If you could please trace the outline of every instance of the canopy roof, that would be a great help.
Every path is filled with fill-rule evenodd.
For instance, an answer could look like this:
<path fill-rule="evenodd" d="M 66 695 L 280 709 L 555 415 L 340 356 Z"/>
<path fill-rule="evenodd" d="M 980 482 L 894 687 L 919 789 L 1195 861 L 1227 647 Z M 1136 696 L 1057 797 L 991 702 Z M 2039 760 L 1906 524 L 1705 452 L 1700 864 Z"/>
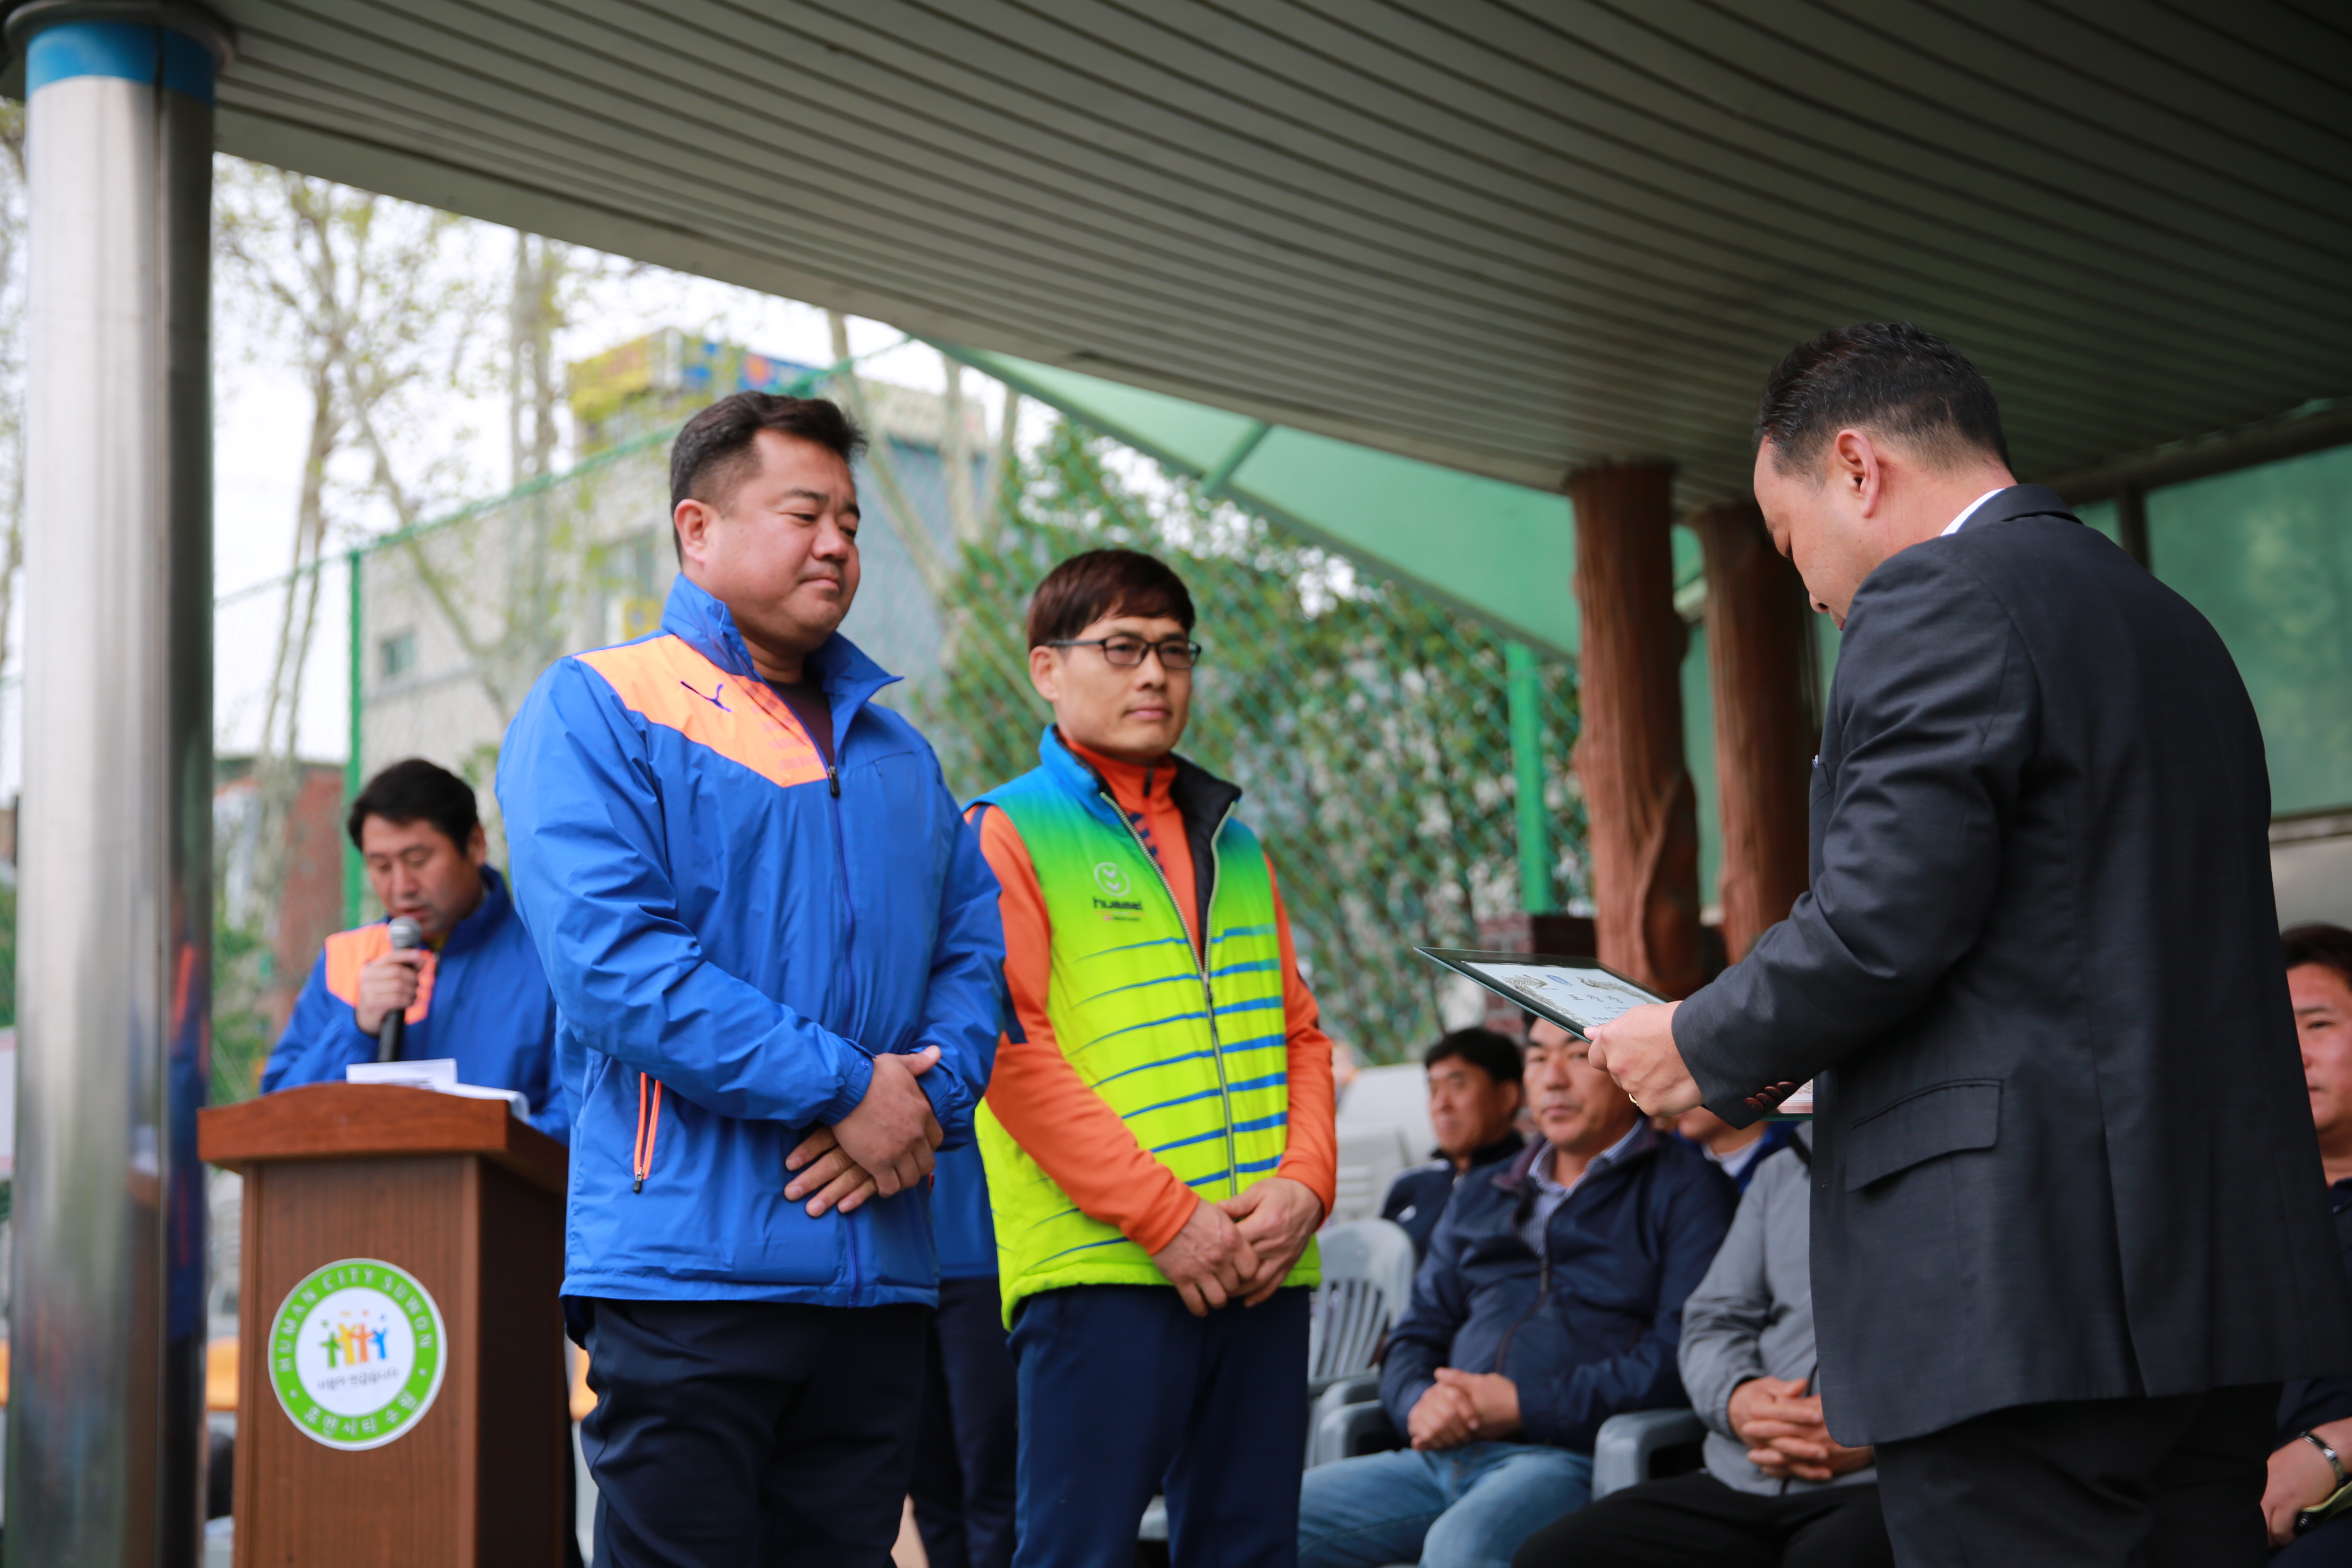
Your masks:
<path fill-rule="evenodd" d="M 1497 4 L 1497 0 L 1267 0 L 1256 5 L 772 0 L 755 8 L 708 0 L 213 0 L 238 28 L 240 57 L 220 85 L 223 150 L 886 321 L 932 337 L 1174 395 L 1255 419 L 1547 489 L 1575 467 L 1619 456 L 1676 459 L 1689 502 L 1741 489 L 1754 393 L 1777 353 L 1827 323 L 1904 315 L 1955 338 L 2002 393 L 2021 470 L 2046 478 L 2352 391 L 2352 35 L 2328 0 L 2014 0 L 1959 9 L 1908 0 Z"/>
<path fill-rule="evenodd" d="M 1151 457 L 1176 473 L 1204 480 L 1219 497 L 1277 520 L 1383 575 L 1401 577 L 1483 617 L 1505 633 L 1560 655 L 1575 652 L 1578 614 L 1569 586 L 1574 563 L 1572 515 L 1565 496 L 1454 470 L 1085 374 L 996 354 L 950 347 L 957 358 Z"/>

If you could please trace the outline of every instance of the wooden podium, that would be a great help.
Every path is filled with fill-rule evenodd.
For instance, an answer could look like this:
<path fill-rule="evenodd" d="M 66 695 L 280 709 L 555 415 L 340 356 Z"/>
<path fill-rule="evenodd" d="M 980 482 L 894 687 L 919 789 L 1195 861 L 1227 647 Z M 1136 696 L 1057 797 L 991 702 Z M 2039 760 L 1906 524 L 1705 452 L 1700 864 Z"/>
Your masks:
<path fill-rule="evenodd" d="M 564 1147 L 512 1116 L 507 1104 L 387 1085 L 324 1084 L 291 1089 L 199 1114 L 200 1157 L 244 1174 L 234 1562 L 238 1568 L 560 1565 L 569 1447 L 560 1302 L 567 1155 Z"/>

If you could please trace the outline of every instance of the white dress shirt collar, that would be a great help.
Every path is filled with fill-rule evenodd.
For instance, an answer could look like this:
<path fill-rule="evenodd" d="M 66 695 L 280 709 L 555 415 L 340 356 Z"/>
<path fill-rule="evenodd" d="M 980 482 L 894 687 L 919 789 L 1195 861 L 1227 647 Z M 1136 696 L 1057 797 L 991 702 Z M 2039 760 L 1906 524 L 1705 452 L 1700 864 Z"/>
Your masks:
<path fill-rule="evenodd" d="M 1941 532 L 1944 537 L 1957 533 L 1983 505 L 2008 487 L 1993 488 L 1979 497 L 1967 507 L 1961 510 Z"/>
<path fill-rule="evenodd" d="M 1551 1217 L 1586 1177 L 1630 1157 L 1636 1150 L 1649 1146 L 1640 1142 L 1645 1132 L 1653 1144 L 1657 1136 L 1646 1118 L 1637 1117 L 1632 1128 L 1608 1149 L 1589 1161 L 1574 1180 L 1562 1184 L 1552 1174 L 1553 1148 L 1547 1139 L 1539 1147 L 1528 1173 L 1535 1189 L 1535 1200 L 1518 1233 L 1528 1248 L 1541 1258 L 1547 1250 L 1549 1226 Z"/>

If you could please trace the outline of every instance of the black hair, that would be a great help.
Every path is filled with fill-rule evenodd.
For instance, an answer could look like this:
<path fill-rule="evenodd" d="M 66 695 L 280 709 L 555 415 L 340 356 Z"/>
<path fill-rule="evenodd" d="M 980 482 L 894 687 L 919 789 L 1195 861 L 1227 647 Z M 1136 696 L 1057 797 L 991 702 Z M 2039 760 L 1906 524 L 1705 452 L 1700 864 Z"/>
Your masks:
<path fill-rule="evenodd" d="M 1482 1027 L 1468 1027 L 1451 1032 L 1427 1048 L 1423 1056 L 1423 1068 L 1433 1068 L 1445 1060 L 1459 1059 L 1485 1070 L 1495 1084 L 1523 1082 L 1523 1063 L 1519 1048 L 1508 1037 Z"/>
<path fill-rule="evenodd" d="M 744 390 L 713 403 L 688 420 L 674 441 L 670 459 L 671 509 L 688 498 L 724 507 L 741 482 L 757 468 L 756 437 L 764 429 L 816 443 L 851 463 L 866 449 L 866 437 L 852 417 L 832 401 Z M 673 543 L 682 562 L 682 544 L 673 531 Z"/>
<path fill-rule="evenodd" d="M 1812 467 L 1838 429 L 1857 426 L 1890 437 L 1933 467 L 1955 467 L 1972 456 L 1998 458 L 2006 467 L 2009 456 L 1996 396 L 1974 366 L 1952 345 L 1909 322 L 1863 322 L 1826 331 L 1790 351 L 1773 370 L 1759 406 L 1754 444 L 1772 443 L 1776 468 L 1784 475 Z"/>
<path fill-rule="evenodd" d="M 2317 964 L 2333 970 L 2348 985 L 2352 985 L 2352 930 L 2323 921 L 2294 926 L 2281 934 L 2285 968 L 2291 969 L 2307 964 Z"/>
<path fill-rule="evenodd" d="M 1177 620 L 1189 635 L 1195 624 L 1194 605 L 1181 578 L 1155 556 L 1130 549 L 1108 548 L 1087 552 L 1065 560 L 1053 568 L 1033 594 L 1026 617 L 1027 646 L 1034 647 L 1073 637 L 1099 619 L 1121 613 L 1146 617 L 1167 616 Z"/>
<path fill-rule="evenodd" d="M 354 847 L 360 846 L 364 820 L 373 815 L 398 826 L 424 820 L 441 832 L 463 853 L 480 820 L 474 789 L 460 777 L 423 758 L 410 758 L 392 764 L 372 778 L 352 803 L 347 819 L 347 832 Z"/>

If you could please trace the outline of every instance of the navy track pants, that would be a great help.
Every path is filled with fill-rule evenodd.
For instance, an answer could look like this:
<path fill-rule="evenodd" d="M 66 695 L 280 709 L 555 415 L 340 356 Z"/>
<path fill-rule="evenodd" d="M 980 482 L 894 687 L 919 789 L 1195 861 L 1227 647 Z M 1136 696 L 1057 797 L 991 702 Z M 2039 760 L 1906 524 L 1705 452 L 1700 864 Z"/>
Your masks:
<path fill-rule="evenodd" d="M 925 1371 L 927 1308 L 918 1303 L 842 1309 L 779 1302 L 565 1300 L 567 1323 L 590 1356 L 588 1381 L 599 1403 L 583 1425 L 583 1449 L 598 1489 L 593 1559 L 603 1568 L 887 1568 L 901 1521 Z"/>
<path fill-rule="evenodd" d="M 1154 1493 L 1166 1491 L 1172 1568 L 1292 1568 L 1297 1560 L 1299 1499 L 1307 1414 L 1308 1289 L 1287 1287 L 1255 1309 L 1235 1304 L 1195 1319 L 1171 1286 L 1075 1286 L 1036 1294 L 1022 1303 L 1012 1333 L 1021 1402 L 1017 1568 L 1093 1568 L 1132 1562 L 1139 1520 Z"/>

